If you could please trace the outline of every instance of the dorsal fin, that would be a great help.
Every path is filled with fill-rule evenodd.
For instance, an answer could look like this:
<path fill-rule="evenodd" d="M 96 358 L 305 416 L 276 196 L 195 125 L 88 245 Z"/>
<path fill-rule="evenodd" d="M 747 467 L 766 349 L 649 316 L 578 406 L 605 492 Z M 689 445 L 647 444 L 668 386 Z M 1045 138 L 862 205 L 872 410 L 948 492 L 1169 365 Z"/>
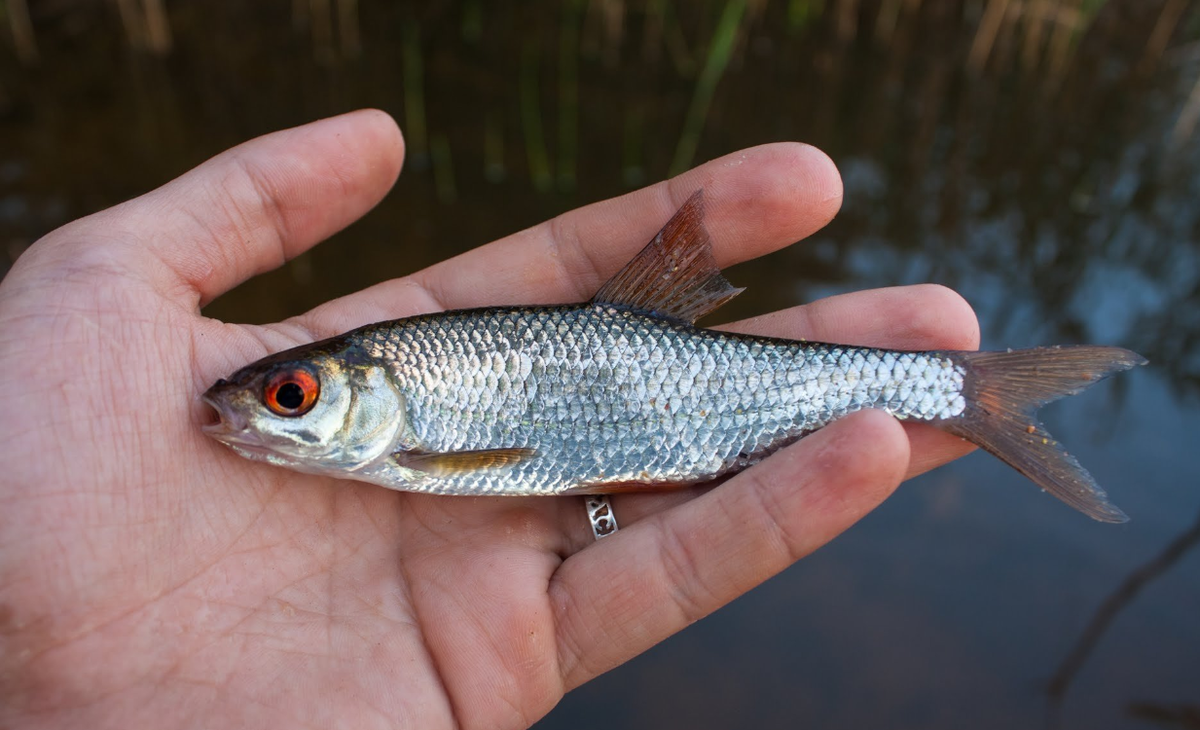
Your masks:
<path fill-rule="evenodd" d="M 712 252 L 711 240 L 703 224 L 704 213 L 703 190 L 697 190 L 680 208 L 642 251 L 600 289 L 593 298 L 593 303 L 619 305 L 690 323 L 721 306 L 744 290 L 732 286 L 721 274 Z"/>

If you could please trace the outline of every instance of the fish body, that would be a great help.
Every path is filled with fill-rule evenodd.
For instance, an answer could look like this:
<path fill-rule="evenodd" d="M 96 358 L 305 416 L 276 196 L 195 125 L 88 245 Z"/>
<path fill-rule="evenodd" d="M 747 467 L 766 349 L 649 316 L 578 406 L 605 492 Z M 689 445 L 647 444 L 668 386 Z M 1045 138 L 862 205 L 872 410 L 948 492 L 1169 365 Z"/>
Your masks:
<path fill-rule="evenodd" d="M 1094 482 L 1033 417 L 1038 406 L 1143 360 L 1120 348 L 1079 346 L 1000 353 L 897 351 L 739 335 L 694 327 L 693 321 L 738 293 L 718 272 L 703 225 L 702 197 L 695 195 L 640 254 L 588 303 L 564 306 L 492 308 L 447 312 L 376 324 L 264 359 L 219 382 L 205 395 L 222 419 L 206 430 L 245 456 L 303 471 L 337 475 L 402 490 L 453 495 L 553 495 L 670 488 L 733 474 L 840 417 L 865 408 L 882 409 L 901 419 L 927 422 L 985 447 L 1076 508 L 1106 522 L 1125 519 Z"/>
<path fill-rule="evenodd" d="M 517 459 L 502 468 L 432 472 L 406 468 L 394 459 L 363 472 L 374 481 L 406 484 L 405 489 L 435 493 L 549 495 L 621 485 L 679 485 L 714 478 L 740 469 L 839 417 L 863 408 L 882 408 L 902 418 L 933 419 L 961 414 L 964 369 L 944 356 L 803 343 L 721 333 L 604 304 L 569 307 L 490 309 L 429 316 L 364 328 L 347 338 L 362 356 L 385 364 L 404 396 L 409 422 L 396 445 L 400 450 L 424 454 L 475 453 L 522 447 L 547 457 Z"/>

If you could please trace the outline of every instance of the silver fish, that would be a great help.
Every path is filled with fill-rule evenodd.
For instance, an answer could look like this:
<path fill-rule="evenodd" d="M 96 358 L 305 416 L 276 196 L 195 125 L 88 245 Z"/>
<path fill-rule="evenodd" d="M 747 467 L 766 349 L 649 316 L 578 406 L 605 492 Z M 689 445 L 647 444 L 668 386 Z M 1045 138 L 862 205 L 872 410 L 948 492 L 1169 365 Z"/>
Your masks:
<path fill-rule="evenodd" d="M 926 422 L 983 447 L 1071 506 L 1103 522 L 1127 520 L 1088 474 L 1034 418 L 1037 407 L 1146 360 L 1126 349 L 1092 346 L 1057 347 L 1005 352 L 908 352 L 738 335 L 696 328 L 694 321 L 740 293 L 719 273 L 703 223 L 703 197 L 698 190 L 635 259 L 603 287 L 590 302 L 570 306 L 492 308 L 446 312 L 369 325 L 334 338 L 270 356 L 216 383 L 204 396 L 220 418 L 204 430 L 245 457 L 303 471 L 364 481 L 399 490 L 451 495 L 559 495 L 659 489 L 713 479 L 739 471 L 842 416 L 866 408 L 882 409 L 900 419 Z"/>

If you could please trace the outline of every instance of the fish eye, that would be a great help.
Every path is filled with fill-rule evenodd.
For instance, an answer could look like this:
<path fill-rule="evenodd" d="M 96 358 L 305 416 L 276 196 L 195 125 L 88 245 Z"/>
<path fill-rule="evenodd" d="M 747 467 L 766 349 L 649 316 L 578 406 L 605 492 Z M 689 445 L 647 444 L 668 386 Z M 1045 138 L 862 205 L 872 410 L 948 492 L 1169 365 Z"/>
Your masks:
<path fill-rule="evenodd" d="M 315 405 L 320 391 L 319 381 L 313 373 L 305 368 L 295 367 L 279 370 L 269 375 L 265 382 L 262 402 L 275 414 L 287 417 L 297 417 L 305 414 Z"/>

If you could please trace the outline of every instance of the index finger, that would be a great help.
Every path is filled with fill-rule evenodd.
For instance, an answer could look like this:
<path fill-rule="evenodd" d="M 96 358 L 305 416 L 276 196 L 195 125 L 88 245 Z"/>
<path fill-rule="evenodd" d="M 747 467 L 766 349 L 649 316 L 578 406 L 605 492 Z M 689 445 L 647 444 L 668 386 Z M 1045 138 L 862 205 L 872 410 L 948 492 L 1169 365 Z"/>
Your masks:
<path fill-rule="evenodd" d="M 809 235 L 828 223 L 840 207 L 842 190 L 840 178 L 831 160 L 818 149 L 795 142 L 759 146 L 719 158 L 671 179 L 616 198 L 580 208 L 420 272 L 415 278 L 439 300 L 467 307 L 511 297 L 517 283 L 537 291 L 554 303 L 586 300 L 641 249 L 693 192 L 704 187 L 706 208 L 705 224 L 713 238 L 715 256 L 720 267 L 761 256 Z"/>
<path fill-rule="evenodd" d="M 696 189 L 705 188 L 706 227 L 712 235 L 716 261 L 723 267 L 780 249 L 818 230 L 834 217 L 842 202 L 842 184 L 834 163 L 818 149 L 797 143 L 775 143 L 740 151 L 707 163 L 671 179 L 622 196 L 588 205 L 405 277 L 383 283 L 321 306 L 301 318 L 301 323 L 318 335 L 331 335 L 370 322 L 441 310 L 512 304 L 550 304 L 586 301 L 644 246 Z"/>

